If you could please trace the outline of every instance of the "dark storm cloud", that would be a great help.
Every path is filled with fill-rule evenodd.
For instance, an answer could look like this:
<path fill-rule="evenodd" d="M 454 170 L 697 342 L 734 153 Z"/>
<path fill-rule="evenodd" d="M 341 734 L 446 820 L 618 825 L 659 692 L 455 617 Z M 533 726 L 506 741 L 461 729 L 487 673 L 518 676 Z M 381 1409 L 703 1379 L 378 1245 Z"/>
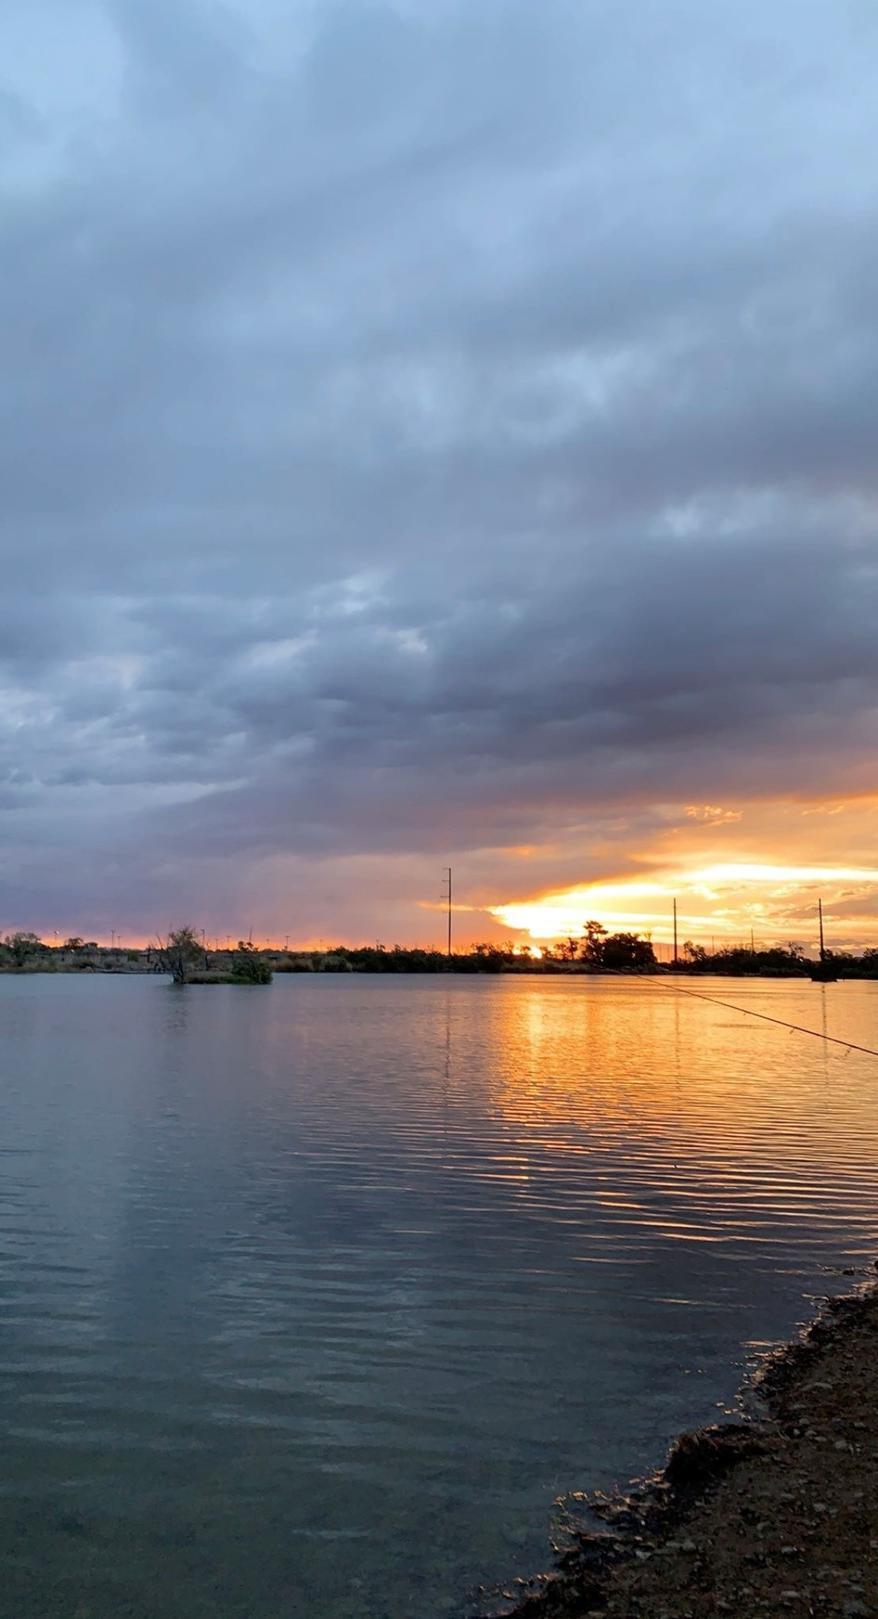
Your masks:
<path fill-rule="evenodd" d="M 114 850 L 128 903 L 165 912 L 184 866 L 214 857 L 457 851 L 546 838 L 596 812 L 653 801 L 810 790 L 822 779 L 865 789 L 875 736 L 874 424 L 878 411 L 873 70 L 878 42 L 872 5 L 790 1 L 773 5 L 550 3 L 234 4 L 13 1 L 6 11 L 0 110 L 3 151 L 3 600 L 0 606 L 0 798 L 10 904 L 38 900 L 27 873 L 88 893 L 88 848 Z M 240 893 L 214 864 L 204 881 Z"/>

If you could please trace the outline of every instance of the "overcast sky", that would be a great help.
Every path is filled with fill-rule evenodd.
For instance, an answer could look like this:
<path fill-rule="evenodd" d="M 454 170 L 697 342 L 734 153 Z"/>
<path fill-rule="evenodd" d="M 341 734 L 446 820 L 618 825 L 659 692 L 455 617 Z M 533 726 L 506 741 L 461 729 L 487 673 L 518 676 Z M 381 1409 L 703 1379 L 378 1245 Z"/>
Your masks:
<path fill-rule="evenodd" d="M 480 908 L 684 863 L 762 859 L 860 867 L 877 863 L 878 554 L 876 550 L 878 9 L 868 0 L 494 0 L 5 0 L 0 25 L 2 599 L 0 603 L 0 926 L 145 934 L 186 917 L 211 929 L 325 937 L 433 938 L 442 865 L 454 862 L 461 902 Z M 837 890 L 865 925 L 878 904 L 863 883 Z M 460 921 L 476 937 L 498 928 L 476 909 Z"/>

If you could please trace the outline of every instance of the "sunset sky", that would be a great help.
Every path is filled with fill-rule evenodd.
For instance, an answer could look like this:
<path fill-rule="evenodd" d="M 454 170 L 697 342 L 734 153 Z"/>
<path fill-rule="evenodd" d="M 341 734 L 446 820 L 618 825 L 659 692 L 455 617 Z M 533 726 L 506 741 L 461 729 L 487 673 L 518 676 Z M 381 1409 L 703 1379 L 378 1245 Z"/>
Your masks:
<path fill-rule="evenodd" d="M 5 0 L 0 21 L 3 391 L 0 635 L 0 927 L 142 938 L 186 919 L 209 930 L 293 939 L 441 943 L 441 868 L 453 864 L 458 939 L 547 937 L 598 919 L 668 939 L 675 894 L 682 937 L 814 941 L 816 896 L 823 895 L 832 942 L 878 944 L 878 554 L 876 547 L 878 6 L 864 0 L 256 0 Z"/>

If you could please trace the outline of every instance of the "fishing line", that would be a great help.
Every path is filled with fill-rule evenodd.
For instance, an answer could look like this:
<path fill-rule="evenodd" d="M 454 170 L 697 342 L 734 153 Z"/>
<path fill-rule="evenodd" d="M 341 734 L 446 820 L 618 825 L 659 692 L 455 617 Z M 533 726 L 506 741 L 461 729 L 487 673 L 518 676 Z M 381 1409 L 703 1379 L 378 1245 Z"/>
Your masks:
<path fill-rule="evenodd" d="M 878 1050 L 810 1029 L 764 1013 L 732 1004 L 713 996 L 674 985 L 662 984 L 654 986 L 660 990 L 700 999 L 743 1015 L 749 1015 L 788 1029 L 793 1032 L 797 1032 L 865 1054 L 878 1058 Z"/>

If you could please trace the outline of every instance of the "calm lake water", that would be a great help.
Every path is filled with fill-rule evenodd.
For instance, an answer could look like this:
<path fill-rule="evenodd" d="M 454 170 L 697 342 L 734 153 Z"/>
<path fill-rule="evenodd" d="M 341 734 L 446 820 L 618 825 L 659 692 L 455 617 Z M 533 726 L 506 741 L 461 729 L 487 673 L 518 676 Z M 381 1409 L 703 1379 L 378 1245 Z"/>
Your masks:
<path fill-rule="evenodd" d="M 878 1062 L 672 992 L 656 981 L 282 977 L 268 990 L 174 989 L 161 979 L 0 978 L 0 1551 L 0 1612 L 21 1619 L 443 1619 L 471 1608 L 474 1585 L 545 1566 L 553 1498 L 571 1489 L 622 1481 L 658 1462 L 671 1438 L 733 1398 L 748 1354 L 785 1335 L 809 1312 L 809 1296 L 845 1285 L 833 1268 L 866 1263 L 878 1247 Z M 878 985 L 708 981 L 696 988 L 866 1044 L 878 1045 Z"/>

